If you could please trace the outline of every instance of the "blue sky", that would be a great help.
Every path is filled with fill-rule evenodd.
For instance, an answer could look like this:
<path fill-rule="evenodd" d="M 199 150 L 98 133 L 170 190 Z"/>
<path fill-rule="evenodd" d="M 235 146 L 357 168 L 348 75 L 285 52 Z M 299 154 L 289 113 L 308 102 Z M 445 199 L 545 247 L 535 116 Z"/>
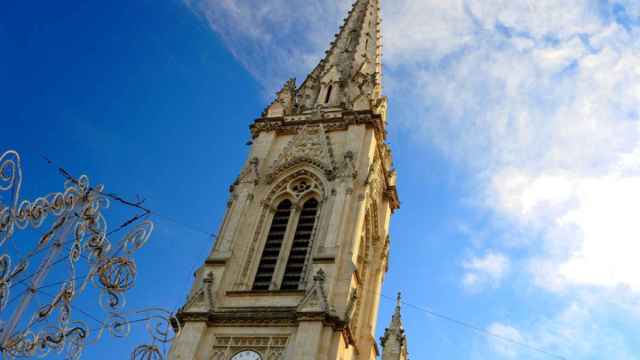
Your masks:
<path fill-rule="evenodd" d="M 564 1 L 488 0 L 383 0 L 385 92 L 390 98 L 389 130 L 398 174 L 402 208 L 392 219 L 392 258 L 383 293 L 390 297 L 402 289 L 406 302 L 444 314 L 494 333 L 570 359 L 639 359 L 640 281 L 636 216 L 640 211 L 640 107 L 640 5 L 637 1 L 573 0 Z M 301 78 L 316 64 L 350 5 L 348 0 L 207 0 L 57 2 L 53 4 L 9 3 L 0 15 L 0 121 L 3 138 L 1 149 L 15 148 L 24 156 L 24 198 L 61 188 L 62 180 L 41 155 L 106 185 L 107 189 L 128 197 L 144 196 L 149 207 L 163 214 L 149 245 L 139 255 L 139 284 L 129 297 L 130 307 L 159 306 L 174 308 L 182 304 L 191 283 L 192 273 L 202 262 L 226 205 L 228 191 L 246 156 L 249 124 L 271 100 L 272 93 L 290 76 Z M 548 355 L 490 338 L 406 306 L 404 316 L 412 359 L 550 359 Z M 85 359 L 123 358 L 144 336 L 142 328 L 135 328 L 130 340 L 107 340 L 88 349 Z M 388 323 L 394 302 L 383 299 L 378 332 Z M 131 214 L 115 205 L 108 215 L 114 225 Z"/>

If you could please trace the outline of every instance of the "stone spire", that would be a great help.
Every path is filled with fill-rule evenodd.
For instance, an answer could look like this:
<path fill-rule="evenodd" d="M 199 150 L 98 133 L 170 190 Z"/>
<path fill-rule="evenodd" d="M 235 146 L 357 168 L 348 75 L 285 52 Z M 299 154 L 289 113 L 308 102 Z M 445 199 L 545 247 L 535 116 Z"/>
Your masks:
<path fill-rule="evenodd" d="M 370 110 L 376 112 L 385 100 L 382 96 L 381 31 L 380 0 L 356 0 L 351 9 L 325 56 L 296 91 L 293 103 L 284 104 L 289 100 L 287 92 L 279 91 L 277 98 L 265 111 L 264 117 L 277 117 L 309 113 L 320 110 L 324 112 L 330 111 L 351 110 L 359 111 Z"/>
<path fill-rule="evenodd" d="M 390 326 L 385 331 L 384 335 L 381 339 L 381 343 L 383 348 L 382 360 L 408 360 L 407 341 L 401 317 L 401 306 L 402 302 L 400 293 L 398 293 L 396 306 Z"/>

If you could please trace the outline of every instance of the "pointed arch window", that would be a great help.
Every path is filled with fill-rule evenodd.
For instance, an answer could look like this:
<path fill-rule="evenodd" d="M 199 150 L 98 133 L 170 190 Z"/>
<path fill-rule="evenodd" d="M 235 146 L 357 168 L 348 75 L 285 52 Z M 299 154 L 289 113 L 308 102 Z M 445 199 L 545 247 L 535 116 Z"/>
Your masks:
<path fill-rule="evenodd" d="M 312 236 L 314 231 L 319 205 L 317 200 L 312 198 L 304 204 L 301 212 L 294 236 L 291 250 L 287 262 L 281 287 L 282 290 L 295 290 L 299 288 L 308 254 L 310 251 Z"/>
<path fill-rule="evenodd" d="M 333 85 L 329 85 L 327 89 L 325 100 L 325 104 L 328 104 L 330 102 L 333 89 Z"/>
<path fill-rule="evenodd" d="M 274 216 L 272 222 L 265 245 L 256 275 L 253 287 L 254 290 L 269 290 L 280 254 L 283 242 L 284 241 L 292 209 L 292 204 L 290 200 L 283 200 L 278 206 Z"/>

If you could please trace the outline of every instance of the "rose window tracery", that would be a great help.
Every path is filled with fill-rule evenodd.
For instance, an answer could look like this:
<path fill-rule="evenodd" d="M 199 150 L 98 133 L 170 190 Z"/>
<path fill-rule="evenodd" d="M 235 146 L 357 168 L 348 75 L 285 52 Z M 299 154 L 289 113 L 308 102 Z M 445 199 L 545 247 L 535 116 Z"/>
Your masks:
<path fill-rule="evenodd" d="M 313 188 L 312 184 L 310 180 L 305 178 L 302 178 L 291 183 L 290 188 L 290 190 L 294 193 L 298 195 L 301 195 Z"/>
<path fill-rule="evenodd" d="M 307 169 L 301 169 L 281 178 L 269 194 L 264 201 L 271 206 L 277 206 L 276 199 L 288 198 L 297 201 L 311 193 L 316 194 L 319 200 L 323 199 L 326 193 L 324 184 L 319 176 L 313 172 Z"/>

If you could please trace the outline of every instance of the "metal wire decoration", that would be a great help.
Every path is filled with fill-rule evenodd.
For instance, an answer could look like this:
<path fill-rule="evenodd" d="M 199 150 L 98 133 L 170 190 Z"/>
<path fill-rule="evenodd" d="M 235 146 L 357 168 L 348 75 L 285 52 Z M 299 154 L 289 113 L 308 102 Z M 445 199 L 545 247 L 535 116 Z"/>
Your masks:
<path fill-rule="evenodd" d="M 146 244 L 153 230 L 153 222 L 143 221 L 115 243 L 110 240 L 106 220 L 101 211 L 109 207 L 110 202 L 101 185 L 91 186 L 87 175 L 75 179 L 68 176 L 63 191 L 39 197 L 32 201 L 20 199 L 22 172 L 20 157 L 16 151 L 10 150 L 0 155 L 0 353 L 3 359 L 47 356 L 51 353 L 59 353 L 67 359 L 79 359 L 86 345 L 99 341 L 106 334 L 116 337 L 128 336 L 132 323 L 145 322 L 154 343 L 136 348 L 130 357 L 135 360 L 151 359 L 160 360 L 165 358 L 157 345 L 171 341 L 180 332 L 171 314 L 158 308 L 130 313 L 125 313 L 125 293 L 135 285 L 137 270 L 134 254 Z M 102 320 L 78 308 L 76 300 L 90 288 L 95 290 L 98 304 L 103 312 Z M 26 254 L 20 251 L 26 245 L 22 242 L 18 243 L 13 237 L 21 230 L 41 228 L 46 222 L 48 229 L 32 240 L 36 243 L 28 247 Z M 78 312 L 98 322 L 98 326 L 92 329 L 76 317 Z M 46 284 L 47 278 L 58 277 L 54 283 Z M 58 289 L 53 294 L 46 292 L 48 288 Z M 144 317 L 130 321 L 131 316 Z M 59 266 L 66 265 L 62 271 Z"/>

